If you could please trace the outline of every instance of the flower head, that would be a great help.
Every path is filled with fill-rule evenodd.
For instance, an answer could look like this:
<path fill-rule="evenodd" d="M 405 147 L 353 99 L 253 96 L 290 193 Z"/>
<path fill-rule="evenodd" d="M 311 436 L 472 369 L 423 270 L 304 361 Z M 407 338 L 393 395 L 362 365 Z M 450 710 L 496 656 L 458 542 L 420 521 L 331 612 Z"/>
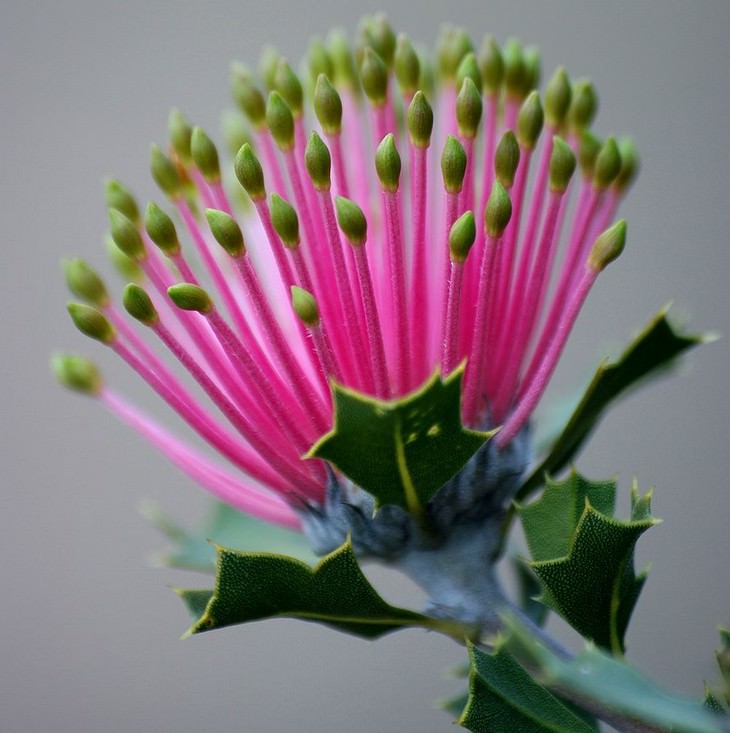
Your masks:
<path fill-rule="evenodd" d="M 444 378 L 463 364 L 462 423 L 472 429 L 502 428 L 430 502 L 428 522 L 445 538 L 454 524 L 498 518 L 530 460 L 528 425 L 592 284 L 625 245 L 626 223 L 610 224 L 637 168 L 631 141 L 599 140 L 588 130 L 598 106 L 591 82 L 574 82 L 559 68 L 539 94 L 539 56 L 512 40 L 502 48 L 489 36 L 477 51 L 465 31 L 446 27 L 439 40 L 435 66 L 379 15 L 361 24 L 354 53 L 341 33 L 312 44 L 303 78 L 282 55 L 266 54 L 261 82 L 242 65 L 232 67 L 231 86 L 246 141 L 237 133 L 233 166 L 221 162 L 213 140 L 176 110 L 170 115 L 168 147 L 151 149 L 151 171 L 169 206 L 150 203 L 142 214 L 132 194 L 116 180 L 106 184 L 110 228 L 116 254 L 134 274 L 123 292 L 124 315 L 95 271 L 78 259 L 64 264 L 69 287 L 84 303 L 69 304 L 69 313 L 80 331 L 108 346 L 232 466 L 223 468 L 115 393 L 89 361 L 75 356 L 56 356 L 53 367 L 62 383 L 96 397 L 214 495 L 252 515 L 290 527 L 303 526 L 322 552 L 350 534 L 359 550 L 390 559 L 432 543 L 405 512 L 386 506 L 375 512 L 372 498 L 319 459 L 301 459 L 332 426 L 332 382 L 381 400 L 396 400 L 416 390 L 437 370 Z M 171 369 L 165 351 L 184 367 L 205 398 Z M 127 315 L 155 334 L 162 348 L 153 350 Z"/>

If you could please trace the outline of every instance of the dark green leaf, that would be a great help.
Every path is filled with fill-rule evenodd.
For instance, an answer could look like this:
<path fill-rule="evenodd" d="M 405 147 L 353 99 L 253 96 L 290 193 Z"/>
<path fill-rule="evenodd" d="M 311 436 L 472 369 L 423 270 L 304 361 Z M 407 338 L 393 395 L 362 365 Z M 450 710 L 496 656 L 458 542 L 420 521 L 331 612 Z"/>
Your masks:
<path fill-rule="evenodd" d="M 462 693 L 447 699 L 437 702 L 438 707 L 446 711 L 456 718 L 458 718 L 462 713 L 468 702 L 468 694 Z"/>
<path fill-rule="evenodd" d="M 659 373 L 683 352 L 703 342 L 706 338 L 695 335 L 687 336 L 677 332 L 667 319 L 667 309 L 663 309 L 645 329 L 634 340 L 616 362 L 605 361 L 599 368 L 581 400 L 547 456 L 528 478 L 517 494 L 517 499 L 522 500 L 543 483 L 546 474 L 555 475 L 570 462 L 600 419 L 610 403 L 645 378 Z"/>
<path fill-rule="evenodd" d="M 516 577 L 518 595 L 520 608 L 524 611 L 527 617 L 540 627 L 546 622 L 549 611 L 548 607 L 538 600 L 542 588 L 534 573 L 523 558 L 513 557 L 512 562 Z"/>
<path fill-rule="evenodd" d="M 439 624 L 417 613 L 391 606 L 376 593 L 363 574 L 349 544 L 345 544 L 313 568 L 293 558 L 279 555 L 239 552 L 218 547 L 216 587 L 202 614 L 187 633 L 194 634 L 231 625 L 271 618 L 288 617 L 321 623 L 352 634 L 368 638 L 375 638 L 392 631 L 409 626 L 423 626 L 434 628 Z M 201 600 L 203 595 L 192 596 L 190 591 L 180 592 L 189 607 Z"/>
<path fill-rule="evenodd" d="M 333 430 L 317 442 L 308 455 L 329 460 L 355 483 L 370 492 L 380 504 L 398 505 L 416 514 L 441 486 L 458 472 L 492 434 L 463 429 L 460 416 L 462 366 L 442 380 L 437 373 L 419 390 L 401 399 L 385 402 L 334 384 L 335 414 Z"/>
<path fill-rule="evenodd" d="M 202 590 L 188 589 L 174 589 L 183 602 L 191 616 L 196 619 L 203 615 L 210 601 L 214 594 L 213 590 L 207 589 Z"/>

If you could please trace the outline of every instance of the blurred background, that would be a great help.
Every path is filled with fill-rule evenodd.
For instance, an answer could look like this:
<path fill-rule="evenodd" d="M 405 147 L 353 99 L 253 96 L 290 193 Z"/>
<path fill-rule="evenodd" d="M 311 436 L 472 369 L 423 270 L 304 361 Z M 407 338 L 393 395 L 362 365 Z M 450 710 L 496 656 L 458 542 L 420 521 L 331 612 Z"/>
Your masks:
<path fill-rule="evenodd" d="M 546 402 L 572 394 L 606 353 L 616 353 L 658 308 L 673 298 L 675 315 L 697 329 L 730 334 L 729 125 L 730 2 L 521 2 L 514 0 L 414 4 L 400 0 L 382 6 L 327 0 L 312 4 L 210 0 L 206 3 L 11 0 L 3 5 L 0 39 L 4 267 L 2 271 L 2 438 L 0 658 L 0 728 L 4 733 L 185 731 L 452 731 L 450 716 L 433 709 L 434 699 L 459 691 L 459 683 L 445 678 L 445 668 L 464 660 L 464 650 L 440 637 L 412 630 L 371 644 L 304 623 L 275 621 L 178 641 L 189 620 L 169 586 L 206 580 L 148 567 L 147 557 L 165 542 L 137 513 L 140 500 L 152 497 L 181 520 L 194 522 L 203 512 L 204 496 L 143 442 L 92 403 L 57 388 L 47 369 L 48 353 L 57 348 L 80 349 L 98 358 L 113 383 L 161 412 L 135 379 L 75 332 L 63 308 L 67 297 L 57 263 L 62 256 L 81 256 L 102 265 L 105 222 L 101 178 L 112 174 L 131 186 L 142 201 L 159 195 L 146 172 L 149 144 L 164 141 L 168 110 L 175 105 L 213 134 L 218 132 L 221 111 L 228 106 L 228 63 L 235 58 L 254 64 L 264 43 L 272 44 L 294 61 L 303 56 L 310 36 L 340 25 L 352 32 L 361 14 L 385 9 L 396 28 L 429 45 L 444 21 L 465 25 L 478 43 L 488 30 L 501 42 L 512 35 L 540 47 L 546 77 L 559 64 L 596 82 L 602 103 L 595 126 L 599 135 L 632 133 L 642 154 L 642 174 L 622 211 L 630 223 L 627 253 L 603 276 L 584 311 Z M 633 476 L 645 488 L 656 485 L 654 512 L 665 521 L 641 540 L 638 562 L 654 564 L 628 638 L 629 658 L 658 681 L 678 691 L 699 696 L 703 679 L 715 681 L 716 624 L 730 622 L 728 440 L 730 343 L 727 338 L 693 352 L 678 373 L 622 402 L 601 425 L 577 466 L 594 479 L 618 475 L 624 513 Z M 406 604 L 411 593 L 400 580 L 378 574 L 386 597 Z M 576 637 L 557 628 L 570 644 Z"/>

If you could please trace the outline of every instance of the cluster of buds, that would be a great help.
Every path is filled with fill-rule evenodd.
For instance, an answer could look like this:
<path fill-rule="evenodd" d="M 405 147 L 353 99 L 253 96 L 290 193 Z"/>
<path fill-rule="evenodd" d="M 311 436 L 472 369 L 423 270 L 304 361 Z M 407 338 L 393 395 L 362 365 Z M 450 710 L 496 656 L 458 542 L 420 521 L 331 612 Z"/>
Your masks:
<path fill-rule="evenodd" d="M 463 364 L 462 422 L 475 429 L 502 429 L 431 502 L 429 520 L 445 543 L 453 525 L 498 516 L 529 462 L 529 420 L 553 372 L 582 305 L 597 276 L 624 248 L 626 223 L 611 223 L 638 166 L 631 140 L 599 139 L 589 130 L 598 102 L 590 81 L 572 81 L 560 67 L 539 94 L 539 55 L 511 39 L 502 48 L 488 36 L 477 51 L 465 31 L 448 26 L 439 38 L 435 65 L 380 15 L 363 21 L 353 50 L 341 32 L 312 42 L 302 74 L 297 75 L 286 58 L 270 50 L 262 58 L 260 78 L 239 64 L 232 68 L 232 92 L 245 126 L 245 142 L 234 150 L 234 180 L 223 175 L 213 140 L 176 111 L 171 114 L 169 146 L 151 149 L 151 171 L 173 214 L 150 202 L 143 215 L 131 193 L 116 180 L 105 185 L 112 241 L 130 279 L 122 298 L 127 314 L 154 334 L 208 397 L 191 390 L 114 303 L 98 275 L 82 260 L 67 261 L 64 269 L 70 290 L 84 302 L 67 306 L 75 326 L 119 355 L 193 430 L 231 464 L 226 468 L 173 434 L 106 385 L 91 361 L 64 354 L 53 360 L 60 381 L 97 398 L 215 496 L 249 514 L 291 528 L 304 528 L 322 552 L 349 536 L 362 553 L 394 559 L 419 542 L 408 518 L 382 507 L 319 459 L 301 459 L 332 424 L 331 381 L 381 400 L 395 400 L 417 389 L 437 370 L 445 376 Z"/>

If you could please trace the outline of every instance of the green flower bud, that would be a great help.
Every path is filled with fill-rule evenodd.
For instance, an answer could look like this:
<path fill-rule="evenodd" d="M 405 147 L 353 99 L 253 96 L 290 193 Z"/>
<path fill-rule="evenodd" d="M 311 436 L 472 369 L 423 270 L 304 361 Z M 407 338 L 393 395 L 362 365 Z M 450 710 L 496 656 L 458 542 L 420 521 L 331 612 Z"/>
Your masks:
<path fill-rule="evenodd" d="M 103 308 L 109 303 L 109 295 L 104 283 L 100 276 L 84 261 L 79 259 L 62 260 L 62 267 L 67 286 L 72 294 L 98 307 Z"/>
<path fill-rule="evenodd" d="M 242 115 L 236 110 L 228 109 L 223 112 L 222 123 L 222 131 L 226 146 L 231 157 L 234 157 L 243 144 L 247 142 L 251 142 L 250 132 L 247 124 Z"/>
<path fill-rule="evenodd" d="M 608 229 L 603 232 L 596 240 L 590 252 L 587 262 L 587 266 L 595 271 L 601 271 L 621 254 L 625 246 L 627 228 L 625 220 L 620 220 Z"/>
<path fill-rule="evenodd" d="M 58 382 L 69 389 L 92 396 L 98 394 L 103 386 L 102 378 L 95 364 L 86 358 L 69 354 L 54 354 L 51 359 L 51 369 Z"/>
<path fill-rule="evenodd" d="M 206 209 L 205 215 L 212 234 L 216 240 L 226 251 L 232 257 L 236 258 L 245 254 L 245 246 L 243 234 L 238 224 L 234 218 L 225 212 L 213 209 Z"/>
<path fill-rule="evenodd" d="M 85 335 L 91 338 L 106 344 L 112 343 L 116 338 L 116 332 L 110 322 L 100 311 L 93 307 L 85 304 L 71 302 L 67 304 L 67 310 L 77 328 Z"/>
<path fill-rule="evenodd" d="M 320 74 L 317 78 L 314 94 L 313 102 L 316 116 L 326 135 L 337 135 L 340 133 L 342 124 L 342 104 L 340 96 L 326 75 Z"/>
<path fill-rule="evenodd" d="M 399 181 L 401 170 L 401 160 L 395 142 L 395 138 L 391 132 L 383 138 L 376 151 L 375 160 L 376 172 L 383 190 L 390 192 L 397 192 L 399 185 Z"/>
<path fill-rule="evenodd" d="M 301 82 L 286 59 L 282 57 L 278 61 L 274 77 L 274 89 L 279 92 L 290 108 L 295 119 L 300 119 L 303 109 L 304 95 Z"/>
<path fill-rule="evenodd" d="M 478 61 L 483 83 L 484 90 L 491 95 L 496 94 L 501 87 L 504 80 L 505 69 L 504 62 L 500 48 L 495 39 L 488 35 L 484 37 L 478 56 Z"/>
<path fill-rule="evenodd" d="M 235 158 L 234 165 L 235 175 L 241 185 L 253 201 L 260 201 L 266 199 L 266 194 L 263 171 L 262 167 L 250 144 L 246 143 L 241 147 Z"/>
<path fill-rule="evenodd" d="M 434 98 L 435 88 L 435 78 L 433 66 L 427 54 L 422 53 L 419 49 L 418 54 L 420 69 L 419 81 L 418 85 L 419 89 L 423 91 L 426 96 L 430 98 Z"/>
<path fill-rule="evenodd" d="M 455 221 L 451 227 L 449 235 L 449 247 L 451 259 L 455 262 L 462 263 L 466 260 L 468 254 L 476 238 L 476 229 L 473 211 L 467 211 Z"/>
<path fill-rule="evenodd" d="M 367 220 L 361 208 L 354 202 L 342 196 L 337 196 L 335 202 L 338 225 L 352 246 L 361 246 L 365 244 L 367 237 Z"/>
<path fill-rule="evenodd" d="M 488 236 L 496 238 L 501 236 L 509 223 L 512 213 L 512 207 L 511 200 L 508 193 L 499 181 L 495 181 L 490 194 L 485 211 L 485 226 Z"/>
<path fill-rule="evenodd" d="M 292 306 L 296 314 L 303 323 L 310 327 L 315 327 L 319 325 L 319 310 L 315 298 L 307 290 L 292 284 L 291 289 Z"/>
<path fill-rule="evenodd" d="M 260 129 L 266 125 L 266 104 L 264 96 L 257 87 L 251 74 L 246 68 L 239 64 L 233 64 L 231 75 L 231 90 L 234 101 L 255 129 Z"/>
<path fill-rule="evenodd" d="M 547 124 L 551 129 L 555 130 L 561 127 L 565 119 L 571 104 L 572 91 L 569 76 L 563 67 L 559 67 L 554 73 L 546 86 L 545 95 L 545 116 Z"/>
<path fill-rule="evenodd" d="M 419 90 L 415 94 L 409 106 L 407 114 L 407 123 L 411 142 L 415 146 L 422 148 L 428 148 L 430 144 L 434 121 L 433 111 L 423 92 Z"/>
<path fill-rule="evenodd" d="M 284 152 L 292 150 L 294 146 L 294 120 L 291 109 L 280 94 L 276 91 L 272 91 L 269 95 L 266 110 L 266 120 L 272 136 L 278 147 Z"/>
<path fill-rule="evenodd" d="M 482 87 L 482 76 L 478 64 L 475 52 L 468 52 L 462 59 L 457 69 L 455 80 L 455 85 L 457 90 L 462 90 L 464 78 L 469 78 L 473 81 L 474 85 L 481 95 Z"/>
<path fill-rule="evenodd" d="M 135 261 L 119 249 L 110 234 L 105 237 L 105 244 L 108 256 L 113 266 L 124 280 L 131 281 L 142 281 L 145 277 L 143 271 Z"/>
<path fill-rule="evenodd" d="M 275 90 L 275 77 L 280 55 L 276 48 L 270 45 L 267 45 L 262 48 L 259 58 L 258 67 L 260 75 L 269 91 Z"/>
<path fill-rule="evenodd" d="M 312 132 L 306 147 L 305 154 L 305 165 L 315 188 L 319 191 L 329 191 L 331 183 L 330 175 L 331 167 L 331 157 L 328 148 L 316 132 Z"/>
<path fill-rule="evenodd" d="M 525 48 L 523 57 L 525 65 L 525 72 L 524 93 L 527 94 L 539 87 L 541 74 L 541 61 L 539 51 L 536 46 Z"/>
<path fill-rule="evenodd" d="M 114 209 L 109 209 L 108 213 L 110 224 L 112 238 L 117 247 L 125 254 L 134 260 L 138 261 L 144 259 L 146 255 L 145 247 L 140 234 L 136 226 L 123 214 L 119 211 Z"/>
<path fill-rule="evenodd" d="M 274 192 L 270 198 L 270 206 L 272 223 L 274 228 L 285 246 L 291 249 L 295 249 L 299 246 L 300 240 L 298 215 L 293 207 L 281 197 Z"/>
<path fill-rule="evenodd" d="M 329 34 L 329 49 L 334 68 L 334 81 L 337 86 L 345 87 L 352 91 L 359 91 L 360 84 L 354 57 L 346 34 L 340 30 L 335 30 Z"/>
<path fill-rule="evenodd" d="M 474 138 L 477 133 L 482 114 L 482 100 L 481 95 L 474 82 L 468 75 L 464 79 L 456 101 L 456 116 L 460 135 L 465 138 Z"/>
<path fill-rule="evenodd" d="M 192 127 L 179 109 L 172 109 L 168 118 L 168 135 L 170 144 L 180 160 L 187 164 L 191 161 L 191 143 Z"/>
<path fill-rule="evenodd" d="M 609 136 L 601 147 L 596 158 L 593 176 L 593 183 L 595 187 L 602 190 L 608 187 L 619 174 L 621 167 L 621 156 L 614 137 Z"/>
<path fill-rule="evenodd" d="M 619 191 L 623 192 L 627 190 L 636 178 L 639 168 L 639 159 L 637 150 L 635 144 L 632 139 L 624 137 L 618 141 L 618 147 L 621 159 L 621 168 L 612 185 Z"/>
<path fill-rule="evenodd" d="M 388 73 L 386 65 L 380 56 L 371 47 L 365 47 L 363 54 L 363 58 L 360 68 L 361 79 L 363 88 L 368 99 L 373 106 L 381 106 L 385 104 L 387 98 L 388 80 Z"/>
<path fill-rule="evenodd" d="M 400 34 L 397 39 L 394 60 L 394 67 L 396 79 L 403 94 L 412 97 L 419 88 L 420 70 L 420 61 L 413 45 L 408 37 L 404 34 Z"/>
<path fill-rule="evenodd" d="M 125 288 L 123 292 L 123 304 L 128 313 L 142 324 L 150 326 L 156 324 L 159 320 L 159 316 L 153 304 L 151 299 L 145 290 L 134 283 L 130 283 Z"/>
<path fill-rule="evenodd" d="M 447 25 L 442 28 L 437 45 L 437 57 L 440 75 L 446 81 L 454 81 L 460 63 L 465 55 L 474 50 L 470 37 L 463 29 Z"/>
<path fill-rule="evenodd" d="M 115 179 L 106 179 L 104 182 L 104 197 L 107 208 L 115 209 L 121 212 L 134 223 L 138 224 L 140 220 L 140 212 L 136 200 L 129 190 L 121 183 Z"/>
<path fill-rule="evenodd" d="M 601 148 L 601 141 L 588 129 L 581 131 L 578 154 L 578 159 L 581 170 L 584 177 L 590 177 L 593 175 L 596 159 Z"/>
<path fill-rule="evenodd" d="M 525 148 L 532 150 L 535 146 L 542 130 L 544 118 L 543 110 L 538 91 L 533 90 L 528 95 L 521 107 L 519 112 L 517 124 L 517 135 L 520 145 Z"/>
<path fill-rule="evenodd" d="M 595 88 L 590 80 L 583 79 L 576 82 L 572 91 L 571 103 L 568 112 L 568 120 L 571 128 L 579 131 L 589 127 L 595 116 L 598 106 L 598 98 Z"/>
<path fill-rule="evenodd" d="M 524 52 L 520 43 L 515 39 L 511 39 L 506 42 L 503 52 L 504 68 L 504 78 L 508 96 L 520 99 L 524 97 L 526 83 L 528 80 L 528 70 L 525 63 Z"/>
<path fill-rule="evenodd" d="M 516 171 L 520 158 L 520 152 L 519 145 L 514 134 L 511 130 L 507 130 L 502 137 L 497 146 L 494 163 L 496 178 L 505 188 L 509 189 L 513 184 Z"/>
<path fill-rule="evenodd" d="M 314 37 L 310 41 L 307 60 L 309 73 L 312 80 L 317 80 L 320 74 L 323 74 L 330 79 L 334 77 L 334 64 L 328 49 L 320 38 Z"/>
<path fill-rule="evenodd" d="M 378 55 L 382 58 L 388 69 L 392 69 L 394 62 L 394 58 L 397 42 L 396 35 L 385 14 L 379 12 L 370 21 L 367 26 L 369 44 Z"/>
<path fill-rule="evenodd" d="M 214 144 L 210 138 L 201 127 L 196 126 L 193 130 L 191 138 L 191 153 L 195 164 L 207 182 L 212 183 L 218 183 L 221 177 L 219 159 L 217 150 Z"/>
<path fill-rule="evenodd" d="M 576 168 L 576 157 L 569 145 L 558 136 L 553 136 L 553 148 L 551 154 L 549 166 L 550 186 L 550 191 L 561 193 L 565 191 Z"/>
<path fill-rule="evenodd" d="M 213 304 L 208 294 L 201 288 L 195 285 L 187 283 L 181 283 L 171 286 L 167 291 L 168 295 L 173 303 L 182 310 L 199 312 L 203 314 L 208 313 L 213 309 Z"/>
<path fill-rule="evenodd" d="M 145 228 L 150 238 L 161 251 L 169 256 L 175 255 L 180 252 L 180 245 L 175 226 L 171 218 L 158 206 L 154 202 L 150 202 L 147 207 L 145 214 Z"/>
<path fill-rule="evenodd" d="M 463 147 L 457 138 L 451 135 L 447 137 L 441 159 L 441 168 L 444 185 L 446 191 L 451 194 L 456 194 L 461 192 L 467 164 L 467 158 Z"/>
<path fill-rule="evenodd" d="M 182 186 L 182 181 L 176 167 L 169 157 L 162 152 L 158 146 L 153 145 L 151 149 L 150 164 L 152 176 L 159 187 L 168 197 L 174 199 L 180 197 Z"/>

